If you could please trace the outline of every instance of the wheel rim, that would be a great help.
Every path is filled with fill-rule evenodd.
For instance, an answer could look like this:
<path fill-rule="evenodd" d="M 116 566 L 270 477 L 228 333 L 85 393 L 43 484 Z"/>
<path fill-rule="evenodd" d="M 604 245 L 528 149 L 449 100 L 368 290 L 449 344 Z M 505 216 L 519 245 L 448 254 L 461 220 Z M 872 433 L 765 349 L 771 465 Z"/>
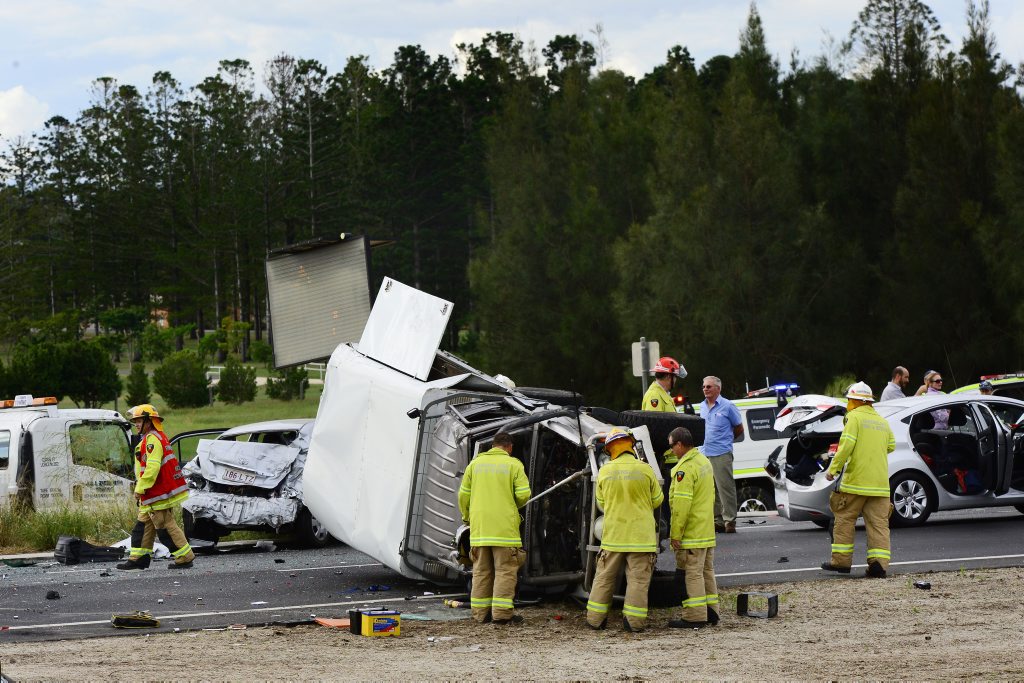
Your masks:
<path fill-rule="evenodd" d="M 768 510 L 767 506 L 764 502 L 757 498 L 747 498 L 738 505 L 738 511 L 743 512 L 767 512 Z"/>
<path fill-rule="evenodd" d="M 899 483 L 893 492 L 893 503 L 895 510 L 902 518 L 912 520 L 920 518 L 926 512 L 928 505 L 928 496 L 927 491 L 921 483 L 913 479 L 908 479 Z"/>
<path fill-rule="evenodd" d="M 310 515 L 310 528 L 315 539 L 319 542 L 323 542 L 328 538 L 329 533 L 324 525 L 314 516 Z"/>

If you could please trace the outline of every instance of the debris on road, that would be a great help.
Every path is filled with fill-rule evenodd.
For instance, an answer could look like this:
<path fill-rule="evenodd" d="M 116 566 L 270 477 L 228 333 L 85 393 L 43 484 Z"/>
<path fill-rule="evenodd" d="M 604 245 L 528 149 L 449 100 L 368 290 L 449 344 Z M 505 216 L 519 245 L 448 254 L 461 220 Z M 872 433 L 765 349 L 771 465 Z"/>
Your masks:
<path fill-rule="evenodd" d="M 351 620 L 348 618 L 336 618 L 318 617 L 313 620 L 323 626 L 333 628 L 350 628 L 351 624 Z"/>
<path fill-rule="evenodd" d="M 112 615 L 111 620 L 112 626 L 116 628 L 156 628 L 160 626 L 160 622 L 156 619 L 147 611 L 137 611 L 132 613 L 116 615 Z"/>
<path fill-rule="evenodd" d="M 466 646 L 461 646 L 452 648 L 452 652 L 462 653 L 466 653 L 479 652 L 483 647 L 479 644 L 473 644 Z"/>
<path fill-rule="evenodd" d="M 914 582 L 914 587 L 919 589 L 926 590 L 930 590 L 931 586 L 930 582 L 926 581 L 919 580 Z"/>
<path fill-rule="evenodd" d="M 45 596 L 47 600 L 55 600 L 60 599 L 60 595 L 58 591 L 52 590 L 48 590 Z"/>

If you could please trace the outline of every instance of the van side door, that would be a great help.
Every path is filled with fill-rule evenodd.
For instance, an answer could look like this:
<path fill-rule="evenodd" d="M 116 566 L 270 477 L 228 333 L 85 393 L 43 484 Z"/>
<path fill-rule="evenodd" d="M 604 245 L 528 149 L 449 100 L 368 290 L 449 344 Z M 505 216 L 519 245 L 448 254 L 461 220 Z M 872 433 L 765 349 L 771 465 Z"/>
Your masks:
<path fill-rule="evenodd" d="M 0 505 L 15 498 L 17 491 L 16 473 L 18 461 L 16 448 L 12 448 L 12 437 L 10 429 L 0 429 Z"/>

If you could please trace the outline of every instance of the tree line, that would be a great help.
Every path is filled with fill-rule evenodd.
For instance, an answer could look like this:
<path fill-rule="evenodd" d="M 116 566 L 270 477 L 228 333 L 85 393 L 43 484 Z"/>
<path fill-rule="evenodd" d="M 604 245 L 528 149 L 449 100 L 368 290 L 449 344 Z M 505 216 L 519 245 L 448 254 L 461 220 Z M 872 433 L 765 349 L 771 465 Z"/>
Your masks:
<path fill-rule="evenodd" d="M 761 19 L 753 4 L 734 53 L 697 64 L 684 45 L 668 48 L 665 60 L 639 79 L 603 67 L 604 37 L 556 36 L 538 52 L 502 31 L 458 47 L 456 60 L 427 54 L 418 46 L 399 47 L 390 66 L 376 71 L 363 56 L 352 56 L 339 74 L 314 61 L 281 54 L 258 71 L 245 60 L 223 60 L 216 73 L 189 89 L 163 71 L 144 90 L 103 77 L 94 81 L 90 105 L 73 119 L 55 116 L 31 139 L 7 139 L 0 166 L 0 332 L 10 348 L 32 342 L 43 321 L 75 310 L 94 332 L 106 334 L 111 311 L 161 311 L 181 339 L 234 320 L 247 338 L 264 339 L 267 311 L 264 260 L 269 249 L 346 231 L 395 241 L 373 252 L 373 279 L 388 275 L 454 302 L 456 316 L 444 345 L 490 372 L 506 374 L 521 384 L 578 388 L 593 402 L 621 406 L 635 401 L 636 380 L 630 377 L 628 343 L 645 335 L 697 375 L 718 374 L 730 396 L 767 378 L 795 380 L 812 389 L 845 372 L 882 388 L 893 365 L 942 370 L 963 385 L 984 372 L 1024 369 L 1024 269 L 1016 267 L 1024 220 L 1024 71 L 1001 60 L 986 1 L 967 5 L 965 39 L 952 46 L 931 9 L 920 0 L 868 0 L 844 37 L 810 60 L 794 54 L 784 68 L 768 51 Z"/>

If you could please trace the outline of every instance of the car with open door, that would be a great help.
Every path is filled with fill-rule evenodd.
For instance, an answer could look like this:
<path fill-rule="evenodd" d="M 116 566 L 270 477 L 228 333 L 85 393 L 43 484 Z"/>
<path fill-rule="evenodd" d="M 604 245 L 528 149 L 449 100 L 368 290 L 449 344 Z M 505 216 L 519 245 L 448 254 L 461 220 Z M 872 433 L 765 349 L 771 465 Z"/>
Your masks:
<path fill-rule="evenodd" d="M 189 538 L 214 543 L 232 531 L 250 530 L 293 534 L 304 546 L 321 547 L 333 541 L 330 533 L 302 503 L 304 468 L 314 421 L 306 419 L 290 419 L 248 424 L 224 430 L 216 429 L 182 433 L 172 438 L 172 445 L 185 461 L 182 470 L 190 489 L 190 495 L 183 505 L 183 529 Z M 194 449 L 195 457 L 187 457 Z"/>
<path fill-rule="evenodd" d="M 1013 506 L 1024 513 L 1024 401 L 996 395 L 987 396 L 964 393 L 912 397 L 875 404 L 876 411 L 890 423 L 897 447 L 888 455 L 891 497 L 894 508 L 892 526 L 914 526 L 923 524 L 934 511 L 996 506 Z M 780 515 L 794 521 L 811 521 L 826 527 L 832 516 L 829 506 L 829 495 L 837 483 L 826 479 L 824 473 L 837 449 L 845 412 L 845 400 L 809 394 L 793 400 L 776 420 L 775 429 L 794 431 L 786 447 L 773 453 L 764 467 L 774 482 L 776 505 Z"/>

